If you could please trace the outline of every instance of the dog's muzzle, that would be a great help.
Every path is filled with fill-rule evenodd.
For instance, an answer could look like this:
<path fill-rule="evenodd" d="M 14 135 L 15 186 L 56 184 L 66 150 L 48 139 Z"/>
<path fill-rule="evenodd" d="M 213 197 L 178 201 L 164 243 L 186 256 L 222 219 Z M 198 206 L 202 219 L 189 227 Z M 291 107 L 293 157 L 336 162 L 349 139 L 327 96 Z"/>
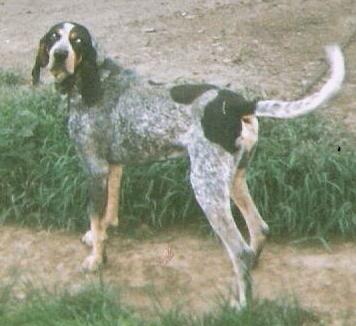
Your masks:
<path fill-rule="evenodd" d="M 68 54 L 69 54 L 68 50 L 64 49 L 57 49 L 56 51 L 55 49 L 53 56 L 54 56 L 55 64 L 55 65 L 64 64 L 67 58 L 68 58 Z"/>
<path fill-rule="evenodd" d="M 53 53 L 53 61 L 52 66 L 50 69 L 51 72 L 55 78 L 57 82 L 61 82 L 62 81 L 71 74 L 71 73 L 68 68 L 69 68 L 68 65 L 69 51 L 65 49 L 56 49 Z"/>

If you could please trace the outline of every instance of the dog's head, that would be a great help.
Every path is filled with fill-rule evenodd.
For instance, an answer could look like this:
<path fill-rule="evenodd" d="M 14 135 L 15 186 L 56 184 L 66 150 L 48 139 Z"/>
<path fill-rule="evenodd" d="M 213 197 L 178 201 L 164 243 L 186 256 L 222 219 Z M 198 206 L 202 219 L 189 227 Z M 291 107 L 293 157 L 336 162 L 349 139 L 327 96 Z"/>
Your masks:
<path fill-rule="evenodd" d="M 41 68 L 47 68 L 53 76 L 58 87 L 63 92 L 68 92 L 75 83 L 77 83 L 84 100 L 87 104 L 92 104 L 97 98 L 100 91 L 100 80 L 98 72 L 97 53 L 97 47 L 95 42 L 87 29 L 80 24 L 68 22 L 63 22 L 53 26 L 49 30 L 40 40 L 36 58 L 32 73 L 32 80 L 34 85 L 39 84 Z"/>

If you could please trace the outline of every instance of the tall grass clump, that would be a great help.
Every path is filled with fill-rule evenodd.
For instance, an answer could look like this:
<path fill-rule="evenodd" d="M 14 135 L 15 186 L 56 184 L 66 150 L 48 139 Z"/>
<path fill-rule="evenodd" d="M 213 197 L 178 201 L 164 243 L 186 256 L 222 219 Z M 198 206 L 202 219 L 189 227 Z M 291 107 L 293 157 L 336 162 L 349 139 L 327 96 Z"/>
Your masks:
<path fill-rule="evenodd" d="M 301 236 L 318 236 L 322 237 L 330 235 L 356 236 L 356 188 L 353 184 L 356 179 L 356 163 L 355 138 L 347 133 L 340 123 L 324 117 L 318 112 L 305 117 L 289 121 L 262 121 L 260 140 L 256 157 L 252 163 L 249 175 L 249 182 L 251 190 L 261 214 L 271 226 L 274 234 Z"/>
<path fill-rule="evenodd" d="M 326 118 L 320 112 L 290 121 L 260 119 L 260 139 L 255 156 L 249 169 L 248 180 L 252 195 L 262 215 L 270 225 L 273 235 L 310 236 L 324 237 L 332 235 L 351 237 L 356 236 L 356 187 L 352 186 L 356 178 L 356 166 L 355 139 L 345 131 L 339 122 Z M 21 78 L 13 74 L 0 71 L 0 221 L 14 221 L 22 223 L 65 228 L 80 228 L 87 224 L 86 211 L 87 194 L 85 172 L 72 144 L 68 137 L 66 124 L 67 114 L 64 106 L 56 93 L 47 88 L 33 90 L 22 84 Z M 189 163 L 184 159 L 125 168 L 120 207 L 122 219 L 134 224 L 142 221 L 156 227 L 193 220 L 202 215 L 193 195 L 189 182 Z"/>
<path fill-rule="evenodd" d="M 68 140 L 65 122 L 66 117 L 64 109 L 60 105 L 60 98 L 49 89 L 42 89 L 32 90 L 28 87 L 21 84 L 20 80 L 10 74 L 0 72 L 0 79 L 0 199 L 0 221 L 12 221 L 32 225 L 43 225 L 57 227 L 71 227 L 78 224 L 84 220 L 86 196 L 83 173 L 73 147 Z"/>
<path fill-rule="evenodd" d="M 301 308 L 298 303 L 290 299 L 282 301 L 256 301 L 240 313 L 224 304 L 220 304 L 210 313 L 202 315 L 195 315 L 175 310 L 166 311 L 161 308 L 147 318 L 122 304 L 119 296 L 113 290 L 101 285 L 92 285 L 72 293 L 63 290 L 52 292 L 45 290 L 29 289 L 26 294 L 26 298 L 21 300 L 15 298 L 8 293 L 9 289 L 0 289 L 0 325 L 17 326 L 23 325 L 30 326 L 139 326 L 223 326 L 250 326 L 321 325 L 316 315 Z"/>

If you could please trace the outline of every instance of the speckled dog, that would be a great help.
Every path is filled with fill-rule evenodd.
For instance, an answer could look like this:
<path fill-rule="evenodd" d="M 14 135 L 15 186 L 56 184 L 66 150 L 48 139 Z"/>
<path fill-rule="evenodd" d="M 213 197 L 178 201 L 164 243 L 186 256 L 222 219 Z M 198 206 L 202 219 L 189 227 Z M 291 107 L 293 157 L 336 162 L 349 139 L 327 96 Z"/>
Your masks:
<path fill-rule="evenodd" d="M 185 155 L 189 156 L 191 166 L 190 179 L 196 198 L 213 228 L 223 243 L 231 260 L 237 282 L 232 303 L 238 307 L 245 305 L 251 294 L 249 269 L 261 250 L 269 229 L 261 217 L 249 193 L 245 178 L 246 170 L 258 137 L 258 123 L 256 117 L 291 118 L 306 114 L 325 103 L 340 89 L 344 76 L 344 59 L 339 47 L 331 46 L 326 49 L 331 67 L 331 77 L 319 92 L 298 101 L 248 101 L 240 94 L 208 84 L 187 84 L 171 87 L 153 84 L 107 58 L 98 56 L 97 46 L 88 30 L 79 24 L 66 22 L 55 25 L 41 38 L 33 72 L 33 83 L 38 84 L 41 68 L 48 68 L 53 75 L 58 90 L 68 96 L 70 134 L 84 162 L 90 179 L 89 188 L 90 203 L 89 208 L 91 227 L 82 240 L 93 247 L 91 255 L 84 260 L 84 268 L 91 271 L 99 268 L 105 257 L 104 243 L 108 226 L 118 224 L 118 195 L 123 166 L 167 159 Z M 246 221 L 250 235 L 250 244 L 246 243 L 235 224 L 230 207 L 230 197 L 236 203 Z"/>

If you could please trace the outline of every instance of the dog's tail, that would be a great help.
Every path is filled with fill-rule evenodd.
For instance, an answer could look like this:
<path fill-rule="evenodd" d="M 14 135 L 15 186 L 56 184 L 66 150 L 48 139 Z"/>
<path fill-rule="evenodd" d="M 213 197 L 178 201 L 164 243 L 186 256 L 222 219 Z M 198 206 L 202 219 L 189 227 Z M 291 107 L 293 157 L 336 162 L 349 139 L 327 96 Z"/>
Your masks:
<path fill-rule="evenodd" d="M 303 99 L 295 101 L 282 101 L 274 100 L 258 101 L 256 105 L 256 110 L 255 112 L 256 116 L 279 118 L 286 119 L 304 115 L 321 106 L 334 96 L 340 89 L 345 75 L 345 69 L 344 58 L 341 50 L 338 45 L 331 45 L 326 47 L 327 56 L 331 71 L 331 76 L 321 89 L 321 90 Z"/>

